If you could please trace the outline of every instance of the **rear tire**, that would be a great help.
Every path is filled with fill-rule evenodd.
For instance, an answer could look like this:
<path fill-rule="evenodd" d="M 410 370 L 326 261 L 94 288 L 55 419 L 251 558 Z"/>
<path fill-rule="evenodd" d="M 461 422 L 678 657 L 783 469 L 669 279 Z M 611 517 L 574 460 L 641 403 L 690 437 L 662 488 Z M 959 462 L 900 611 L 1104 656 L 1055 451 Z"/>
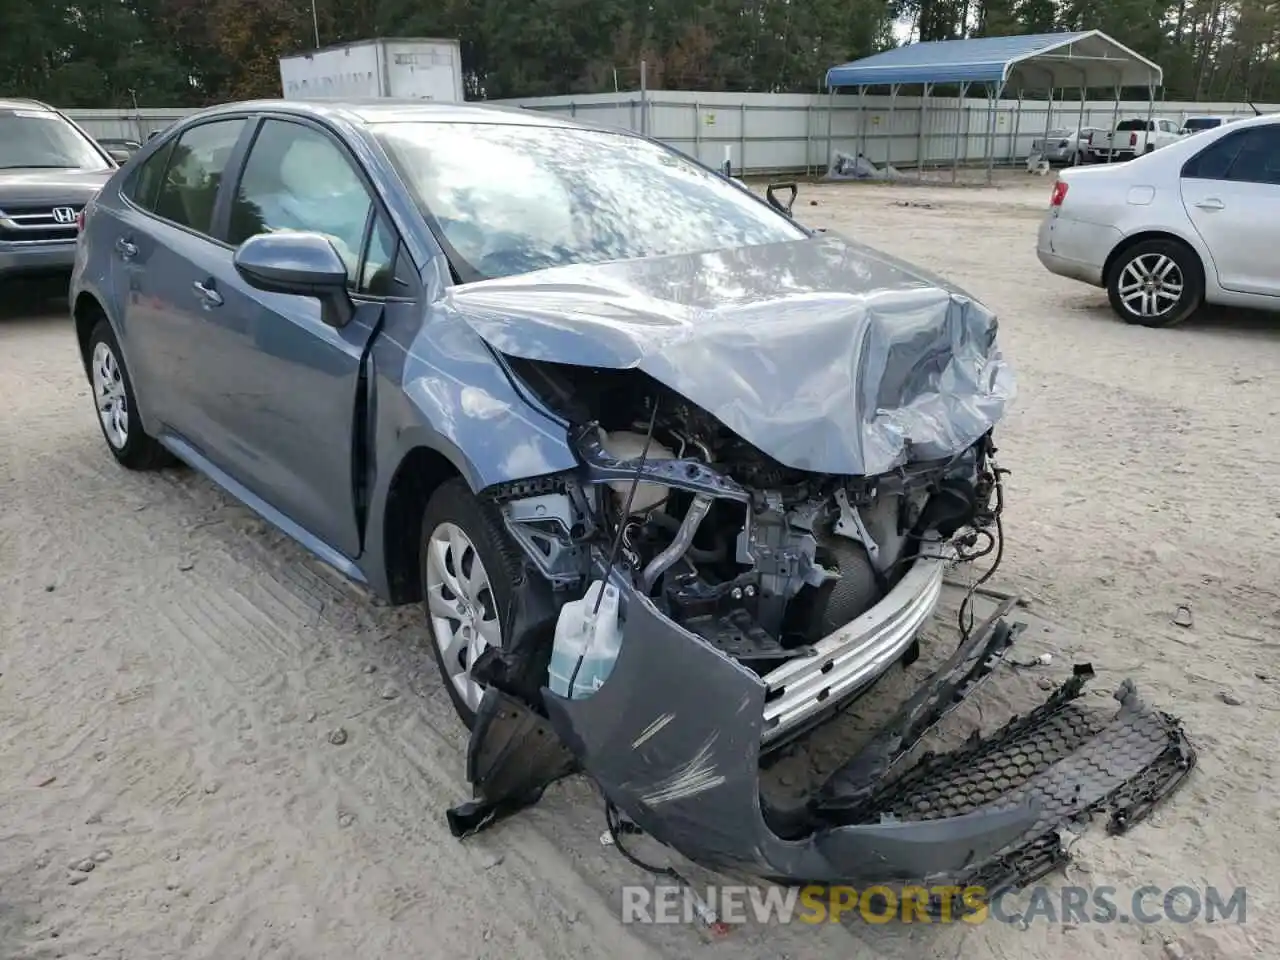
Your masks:
<path fill-rule="evenodd" d="M 419 570 L 424 608 L 432 648 L 445 687 L 463 724 L 472 729 L 483 688 L 469 676 L 472 666 L 483 650 L 491 646 L 506 648 L 505 627 L 508 623 L 516 585 L 521 581 L 523 569 L 515 547 L 511 544 L 496 509 L 479 501 L 462 478 L 454 478 L 443 483 L 432 495 L 423 514 Z"/>
<path fill-rule="evenodd" d="M 1110 270 L 1107 280 L 1108 297 L 1113 310 L 1127 323 L 1157 328 L 1169 327 L 1183 322 L 1201 306 L 1204 292 L 1203 268 L 1196 253 L 1180 241 L 1158 238 L 1139 242 L 1117 257 Z"/>
<path fill-rule="evenodd" d="M 144 431 L 138 412 L 134 388 L 118 342 L 108 321 L 104 318 L 98 321 L 91 333 L 87 348 L 89 375 L 98 422 L 108 447 L 117 461 L 128 469 L 142 471 L 158 469 L 176 462 L 166 449 Z"/>

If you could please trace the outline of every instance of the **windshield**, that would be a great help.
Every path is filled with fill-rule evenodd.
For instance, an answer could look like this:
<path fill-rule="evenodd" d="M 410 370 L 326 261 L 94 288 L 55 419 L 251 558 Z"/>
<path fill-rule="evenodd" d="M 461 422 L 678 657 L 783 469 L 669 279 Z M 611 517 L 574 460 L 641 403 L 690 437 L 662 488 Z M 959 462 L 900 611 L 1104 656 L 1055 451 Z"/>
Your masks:
<path fill-rule="evenodd" d="M 1184 129 L 1194 131 L 1210 129 L 1217 127 L 1222 123 L 1219 118 L 1191 118 L 1185 121 Z"/>
<path fill-rule="evenodd" d="M 1046 135 L 1048 139 L 1070 138 L 1075 135 L 1076 131 L 1068 129 L 1053 129 Z"/>
<path fill-rule="evenodd" d="M 0 110 L 0 169 L 33 168 L 88 169 L 95 170 L 109 169 L 109 164 L 88 139 L 58 114 L 47 110 Z"/>
<path fill-rule="evenodd" d="M 561 265 L 688 253 L 801 239 L 808 234 L 739 186 L 664 147 L 631 136 L 573 128 L 473 123 L 397 123 L 375 126 L 375 132 L 441 237 L 456 271 L 464 281 L 508 276 Z"/>

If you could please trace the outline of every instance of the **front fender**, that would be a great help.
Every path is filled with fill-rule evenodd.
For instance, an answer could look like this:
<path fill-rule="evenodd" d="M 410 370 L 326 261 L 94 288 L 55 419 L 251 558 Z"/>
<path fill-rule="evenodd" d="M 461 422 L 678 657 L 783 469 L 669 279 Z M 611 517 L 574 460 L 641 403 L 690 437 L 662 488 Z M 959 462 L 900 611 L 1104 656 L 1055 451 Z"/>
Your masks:
<path fill-rule="evenodd" d="M 527 401 L 485 343 L 463 321 L 448 312 L 434 309 L 411 346 L 405 360 L 401 386 L 406 402 L 404 423 L 398 433 L 398 445 L 406 452 L 416 446 L 427 446 L 444 454 L 457 468 L 474 490 L 571 469 L 579 465 L 564 427 L 536 409 Z"/>
<path fill-rule="evenodd" d="M 384 561 L 388 502 L 400 467 L 415 450 L 424 449 L 442 456 L 476 493 L 497 484 L 570 470 L 579 465 L 563 427 L 528 404 L 484 342 L 461 320 L 433 311 L 424 322 L 415 311 L 390 310 L 371 352 L 373 379 L 370 414 L 373 461 L 365 547 L 360 565 L 373 588 L 384 595 L 389 589 Z"/>

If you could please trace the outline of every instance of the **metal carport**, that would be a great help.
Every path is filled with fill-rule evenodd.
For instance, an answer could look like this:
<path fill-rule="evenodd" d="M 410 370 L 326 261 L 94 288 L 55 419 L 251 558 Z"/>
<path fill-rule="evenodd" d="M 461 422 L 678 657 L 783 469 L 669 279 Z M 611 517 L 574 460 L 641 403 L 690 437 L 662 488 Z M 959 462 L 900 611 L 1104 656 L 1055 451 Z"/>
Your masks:
<path fill-rule="evenodd" d="M 860 109 L 868 87 L 889 87 L 891 126 L 895 99 L 903 86 L 918 85 L 923 88 L 920 127 L 921 143 L 918 166 L 923 172 L 926 105 L 935 85 L 958 85 L 962 104 L 973 86 L 983 85 L 988 103 L 985 158 L 989 183 L 992 175 L 997 106 L 1007 91 L 1017 90 L 1020 105 L 1025 90 L 1048 90 L 1050 104 L 1044 133 L 1048 134 L 1054 92 L 1071 88 L 1080 91 L 1080 126 L 1090 89 L 1109 88 L 1114 92 L 1113 128 L 1124 87 L 1145 87 L 1148 92 L 1148 120 L 1152 114 L 1156 92 L 1162 83 L 1162 68 L 1097 30 L 979 38 L 909 44 L 853 62 L 831 67 L 825 77 L 828 90 L 828 163 L 831 159 L 832 116 L 837 89 L 857 89 Z"/>

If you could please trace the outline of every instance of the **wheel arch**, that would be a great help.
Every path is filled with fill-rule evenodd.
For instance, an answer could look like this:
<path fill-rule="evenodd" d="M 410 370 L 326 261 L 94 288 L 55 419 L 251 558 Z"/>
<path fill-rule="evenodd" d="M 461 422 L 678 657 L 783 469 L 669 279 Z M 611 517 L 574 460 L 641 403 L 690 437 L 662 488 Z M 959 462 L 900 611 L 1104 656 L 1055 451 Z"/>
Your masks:
<path fill-rule="evenodd" d="M 81 291 L 77 295 L 73 305 L 72 312 L 78 348 L 86 376 L 89 376 L 89 357 L 88 348 L 91 335 L 98 322 L 104 319 L 110 323 L 110 318 L 100 299 L 93 292 Z M 117 332 L 117 342 L 120 339 Z"/>
<path fill-rule="evenodd" d="M 1141 243 L 1152 240 L 1163 240 L 1176 243 L 1184 247 L 1191 253 L 1200 272 L 1202 299 L 1207 277 L 1206 265 L 1200 252 L 1195 245 L 1184 237 L 1170 231 L 1157 229 L 1140 231 L 1127 235 L 1112 249 L 1103 265 L 1102 278 L 1104 287 L 1109 284 L 1116 265 L 1124 253 Z"/>
<path fill-rule="evenodd" d="M 431 496 L 442 484 L 453 478 L 465 475 L 442 451 L 425 445 L 417 445 L 406 452 L 393 472 L 382 514 L 382 557 L 389 601 L 394 604 L 414 603 L 422 600 L 419 573 L 422 515 Z"/>

